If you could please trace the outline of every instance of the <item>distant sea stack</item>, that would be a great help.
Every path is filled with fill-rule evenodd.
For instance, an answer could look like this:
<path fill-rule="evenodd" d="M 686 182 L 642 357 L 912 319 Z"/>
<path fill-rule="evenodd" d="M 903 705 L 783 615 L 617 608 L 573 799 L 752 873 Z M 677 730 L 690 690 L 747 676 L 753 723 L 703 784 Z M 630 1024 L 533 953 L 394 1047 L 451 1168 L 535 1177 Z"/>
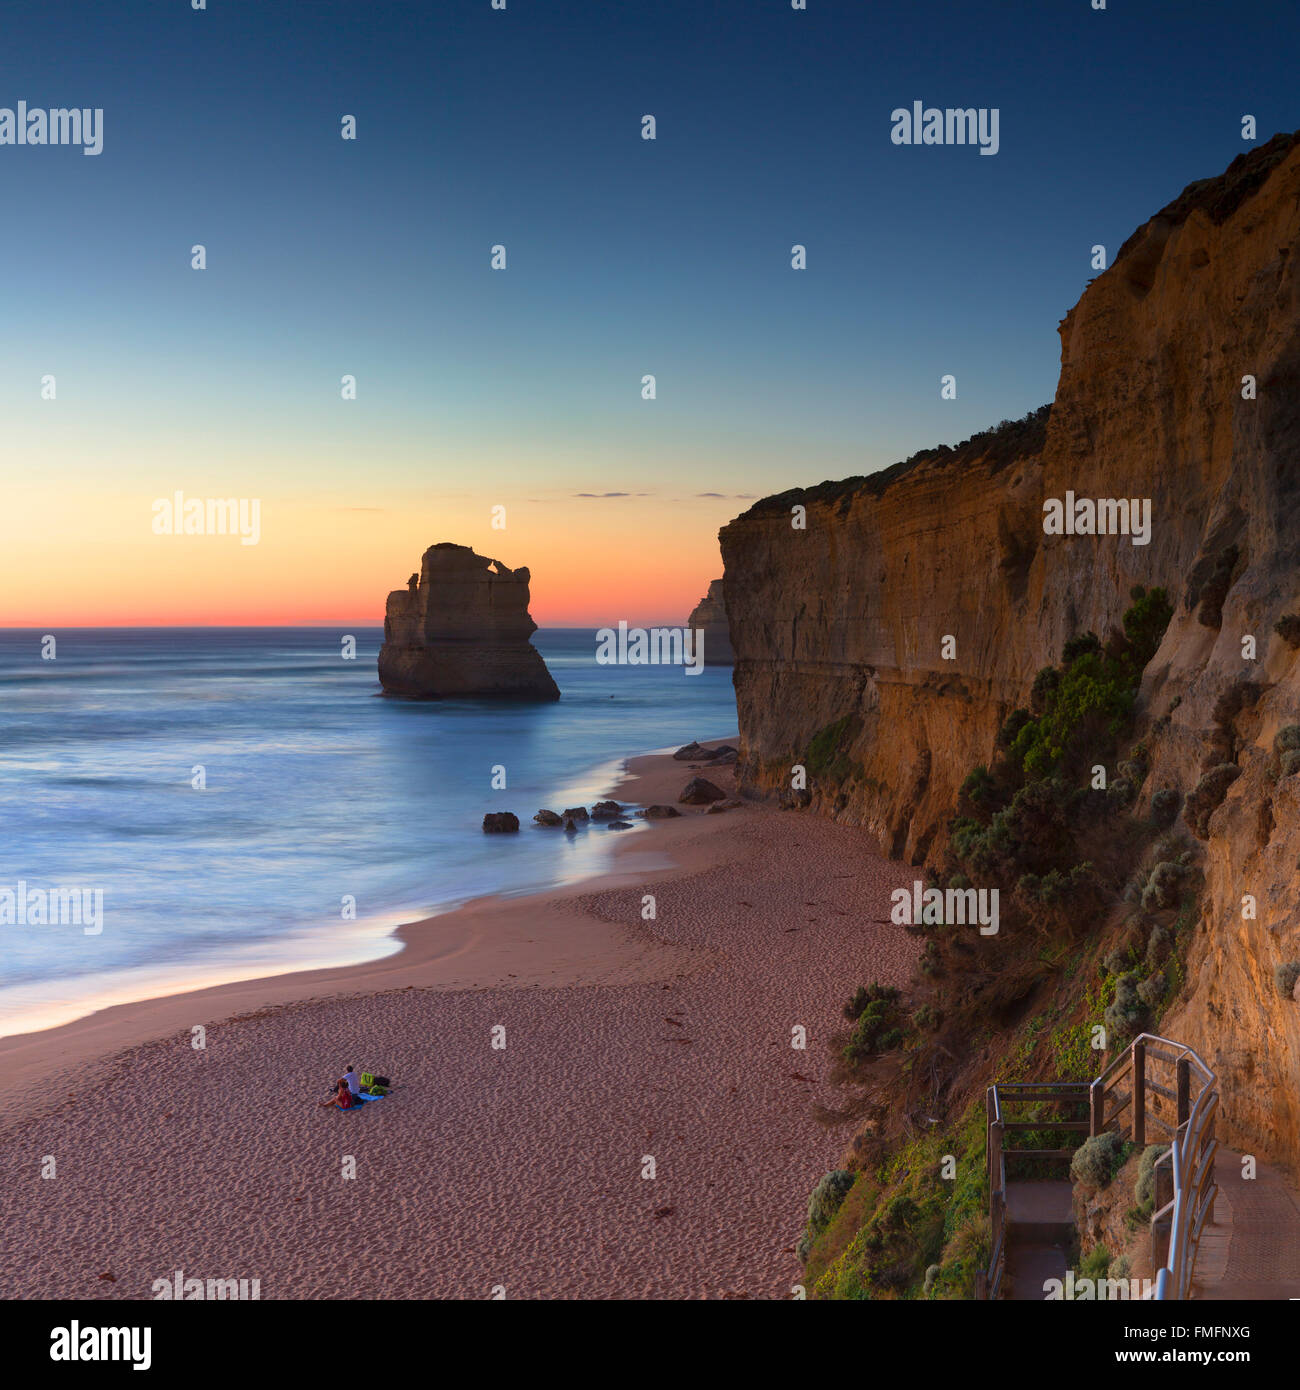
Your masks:
<path fill-rule="evenodd" d="M 499 561 L 476 554 L 470 547 L 443 541 L 425 550 L 419 575 L 411 575 L 407 589 L 390 592 L 387 600 L 384 643 L 378 658 L 378 676 L 387 694 L 418 699 L 488 697 L 542 701 L 559 700 L 559 691 L 542 658 L 529 640 L 536 627 L 529 614 L 529 569 L 510 570 Z"/>
<path fill-rule="evenodd" d="M 689 628 L 704 631 L 704 664 L 709 665 L 732 665 L 734 660 L 726 611 L 723 596 L 723 579 L 711 581 L 705 596 L 691 613 L 688 623 Z"/>

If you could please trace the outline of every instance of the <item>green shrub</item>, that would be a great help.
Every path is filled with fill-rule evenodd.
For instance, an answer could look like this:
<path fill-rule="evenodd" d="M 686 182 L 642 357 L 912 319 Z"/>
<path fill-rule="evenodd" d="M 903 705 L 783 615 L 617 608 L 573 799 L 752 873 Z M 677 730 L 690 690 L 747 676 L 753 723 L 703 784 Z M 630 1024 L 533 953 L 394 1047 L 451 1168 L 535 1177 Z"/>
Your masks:
<path fill-rule="evenodd" d="M 1124 633 L 1130 645 L 1128 656 L 1131 667 L 1138 677 L 1157 651 L 1174 612 L 1165 589 L 1158 587 L 1146 590 L 1141 586 L 1136 586 L 1129 592 L 1133 603 L 1123 616 Z"/>
<path fill-rule="evenodd" d="M 1146 764 L 1139 760 L 1130 758 L 1119 763 L 1117 769 L 1119 776 L 1132 784 L 1135 790 L 1139 789 L 1145 780 L 1148 770 Z"/>
<path fill-rule="evenodd" d="M 1191 872 L 1186 866 L 1173 862 L 1156 863 L 1151 872 L 1141 898 L 1141 904 L 1144 911 L 1151 912 L 1173 908 L 1179 905 L 1183 886 Z"/>
<path fill-rule="evenodd" d="M 839 1169 L 829 1172 L 818 1181 L 809 1198 L 807 1212 L 807 1224 L 804 1237 L 799 1243 L 798 1253 L 801 1261 L 806 1261 L 810 1247 L 835 1216 L 855 1181 L 855 1174 L 848 1170 Z"/>
<path fill-rule="evenodd" d="M 1044 699 L 1043 712 L 1037 722 L 1025 725 L 1013 748 L 1020 754 L 1026 776 L 1048 776 L 1069 756 L 1077 752 L 1081 743 L 1096 747 L 1098 735 L 1113 743 L 1128 725 L 1132 717 L 1136 688 L 1125 669 L 1098 653 L 1090 651 L 1076 658 Z"/>
<path fill-rule="evenodd" d="M 1107 974 L 1120 975 L 1132 967 L 1132 952 L 1121 947 L 1113 950 L 1104 957 L 1103 967 Z"/>
<path fill-rule="evenodd" d="M 1100 654 L 1102 648 L 1100 640 L 1095 633 L 1090 631 L 1068 638 L 1062 649 L 1062 663 L 1067 668 L 1080 657 L 1091 654 Z"/>
<path fill-rule="evenodd" d="M 1149 880 L 1149 872 L 1145 869 L 1139 867 L 1133 874 L 1125 886 L 1122 895 L 1125 901 L 1140 905 L 1142 897 Z"/>
<path fill-rule="evenodd" d="M 1145 960 L 1148 971 L 1153 971 L 1160 967 L 1168 957 L 1173 947 L 1173 935 L 1164 926 L 1156 926 L 1148 940 Z"/>
<path fill-rule="evenodd" d="M 1120 775 L 1106 790 L 1106 795 L 1108 808 L 1115 810 L 1121 810 L 1128 806 L 1136 798 L 1137 788 L 1129 778 Z"/>
<path fill-rule="evenodd" d="M 1137 995 L 1142 1004 L 1151 1010 L 1155 1010 L 1163 998 L 1167 987 L 1167 981 L 1163 972 L 1157 972 L 1140 981 L 1137 987 Z"/>
<path fill-rule="evenodd" d="M 1018 708 L 1013 711 L 1002 726 L 997 737 L 997 746 L 1002 749 L 1010 749 L 1020 731 L 1030 720 L 1030 712 L 1023 708 Z"/>
<path fill-rule="evenodd" d="M 1228 789 L 1241 773 L 1240 767 L 1233 763 L 1223 763 L 1215 766 L 1204 774 L 1186 800 L 1183 813 L 1185 822 L 1195 835 L 1202 840 L 1208 839 L 1210 818 L 1226 797 Z"/>
<path fill-rule="evenodd" d="M 1062 674 L 1056 667 L 1048 666 L 1039 670 L 1036 674 L 1031 688 L 1030 707 L 1031 714 L 1041 714 L 1045 711 L 1049 699 L 1059 686 Z"/>
<path fill-rule="evenodd" d="M 873 982 L 869 987 L 859 987 L 843 1010 L 844 1017 L 851 1021 L 857 1020 L 871 1004 L 878 1002 L 888 1004 L 897 1002 L 900 992 L 896 987 L 884 986 Z"/>
<path fill-rule="evenodd" d="M 1031 873 L 1022 876 L 1016 886 L 1015 892 L 1022 905 L 1028 908 L 1054 908 L 1070 905 L 1076 906 L 1095 888 L 1094 869 L 1090 862 L 1074 865 L 1067 873 L 1055 868 L 1041 876 Z"/>
<path fill-rule="evenodd" d="M 1162 1155 L 1168 1151 L 1169 1144 L 1150 1144 L 1144 1149 L 1140 1160 L 1135 1190 L 1135 1198 L 1139 1212 L 1144 1218 L 1149 1217 L 1154 1209 L 1155 1189 L 1155 1165 Z"/>
<path fill-rule="evenodd" d="M 1274 631 L 1293 648 L 1300 648 L 1300 615 L 1290 613 L 1282 616 L 1274 626 Z"/>
<path fill-rule="evenodd" d="M 1112 1280 L 1128 1281 L 1131 1276 L 1131 1258 L 1125 1254 L 1121 1254 L 1110 1262 L 1106 1277 Z"/>
<path fill-rule="evenodd" d="M 1076 1278 L 1080 1280 L 1085 1279 L 1096 1281 L 1106 1278 L 1111 1259 L 1106 1246 L 1098 1245 L 1080 1261 Z"/>
<path fill-rule="evenodd" d="M 996 783 L 986 766 L 981 764 L 975 767 L 962 784 L 959 794 L 969 805 L 989 815 L 1001 802 Z"/>
<path fill-rule="evenodd" d="M 1145 590 L 1138 586 L 1132 590 L 1133 603 L 1123 616 L 1124 634 L 1116 633 L 1104 648 L 1093 632 L 1073 636 L 1064 645 L 1061 668 L 1044 667 L 1036 674 L 1031 689 L 1029 717 L 1017 710 L 1014 729 L 1009 720 L 1003 731 L 1013 759 L 1029 777 L 1045 777 L 1085 748 L 1101 752 L 1103 742 L 1113 745 L 1131 721 L 1140 675 L 1158 647 L 1173 611 L 1164 589 Z M 1126 769 L 1127 780 L 1135 787 L 1146 778 L 1146 749 L 1138 747 L 1128 761 L 1138 765 Z"/>
<path fill-rule="evenodd" d="M 1280 995 L 1288 999 L 1293 997 L 1297 981 L 1300 980 L 1300 961 L 1290 961 L 1276 965 L 1274 971 L 1275 985 Z"/>
<path fill-rule="evenodd" d="M 1072 826 L 1070 817 L 1069 786 L 1055 779 L 1031 783 L 1017 791 L 1009 805 L 995 816 L 989 828 L 987 850 L 993 861 L 985 867 L 995 874 L 999 869 L 1008 876 L 1016 868 L 1038 869 L 1050 867 L 1069 855 L 1072 845 Z"/>
<path fill-rule="evenodd" d="M 1165 788 L 1154 793 L 1151 803 L 1151 818 L 1156 827 L 1163 828 L 1172 825 L 1177 815 L 1181 801 L 1180 795 L 1175 789 Z"/>
<path fill-rule="evenodd" d="M 866 989 L 859 989 L 845 1010 L 846 1017 L 857 1019 L 842 1055 L 846 1062 L 859 1062 L 874 1054 L 890 1050 L 902 1043 L 902 1031 L 895 1025 L 901 1020 L 898 1004 L 899 992 L 896 988 L 873 984 Z"/>
<path fill-rule="evenodd" d="M 1288 725 L 1279 730 L 1273 741 L 1273 749 L 1278 761 L 1278 776 L 1290 776 L 1300 770 L 1300 725 Z"/>
<path fill-rule="evenodd" d="M 1103 1018 L 1111 1044 L 1128 1040 L 1140 1032 L 1146 1020 L 1147 1010 L 1138 992 L 1140 978 L 1136 972 L 1128 972 L 1117 977 L 1114 998 L 1103 1014 Z"/>
<path fill-rule="evenodd" d="M 1113 1131 L 1108 1131 L 1087 1139 L 1075 1152 L 1071 1160 L 1070 1171 L 1072 1180 L 1090 1189 L 1100 1189 L 1108 1186 L 1124 1161 L 1126 1148 L 1119 1134 Z"/>

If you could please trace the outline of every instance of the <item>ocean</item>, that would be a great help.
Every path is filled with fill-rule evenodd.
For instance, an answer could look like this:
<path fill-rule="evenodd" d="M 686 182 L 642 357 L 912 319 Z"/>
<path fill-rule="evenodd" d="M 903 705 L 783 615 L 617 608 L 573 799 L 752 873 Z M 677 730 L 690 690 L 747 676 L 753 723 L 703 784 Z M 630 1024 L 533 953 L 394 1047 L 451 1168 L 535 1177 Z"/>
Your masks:
<path fill-rule="evenodd" d="M 38 921 L 39 909 L 0 922 L 0 1036 L 57 1025 L 111 1004 L 254 976 L 356 963 L 396 951 L 393 927 L 486 893 L 523 893 L 600 873 L 618 834 L 594 827 L 573 837 L 532 825 L 535 810 L 590 803 L 611 790 L 626 756 L 736 731 L 731 668 L 597 665 L 595 630 L 544 629 L 533 636 L 563 694 L 559 703 L 405 702 L 381 697 L 376 673 L 381 627 L 62 630 L 53 660 L 43 660 L 40 630 L 0 630 L 0 905 L 63 887 L 80 890 L 88 912 L 101 892 L 99 927 Z M 522 823 L 518 836 L 484 835 L 481 817 L 492 810 L 513 810 Z M 343 660 L 344 636 L 355 637 L 355 660 Z"/>

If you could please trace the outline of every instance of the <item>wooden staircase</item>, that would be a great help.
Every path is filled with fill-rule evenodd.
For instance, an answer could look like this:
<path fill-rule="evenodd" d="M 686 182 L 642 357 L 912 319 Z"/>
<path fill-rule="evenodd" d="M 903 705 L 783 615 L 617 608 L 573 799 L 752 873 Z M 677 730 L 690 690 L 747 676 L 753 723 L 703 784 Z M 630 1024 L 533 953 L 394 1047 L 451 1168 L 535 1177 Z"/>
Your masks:
<path fill-rule="evenodd" d="M 978 1298 L 1043 1299 L 1047 1280 L 1064 1278 L 1074 1234 L 1071 1183 L 1060 1174 L 1089 1128 L 1090 1082 L 997 1083 L 987 1091 L 987 1158 L 993 1250 L 988 1272 L 976 1282 Z M 1007 1136 L 1021 1133 L 1031 1136 L 1049 1135 L 1056 1148 L 1028 1147 L 1007 1143 Z M 1054 1171 L 1054 1178 L 1021 1177 L 1008 1181 L 1008 1165 L 1017 1176 L 1032 1164 L 1041 1171 Z M 1060 1147 L 1057 1135 L 1080 1136 L 1067 1147 Z M 1014 1118 L 1030 1106 L 1039 1112 L 1034 1118 Z M 1044 1106 L 1061 1111 L 1059 1116 L 1041 1114 Z"/>
<path fill-rule="evenodd" d="M 977 1298 L 1043 1299 L 1047 1280 L 1063 1278 L 1074 1239 L 1071 1182 L 1059 1175 L 1084 1137 L 1112 1130 L 1141 1149 L 1153 1125 L 1171 1144 L 1156 1166 L 1156 1209 L 1151 1219 L 1152 1263 L 1157 1272 L 1156 1299 L 1189 1299 L 1200 1236 L 1213 1215 L 1216 1190 L 1214 1122 L 1218 1102 L 1217 1079 L 1190 1047 L 1143 1033 L 1091 1082 L 999 1083 L 987 1089 L 987 1152 L 992 1250 L 988 1269 L 977 1280 Z M 1067 1147 L 1023 1147 L 1007 1140 L 1018 1133 L 1059 1145 L 1058 1136 L 1079 1136 Z M 1046 1180 L 1042 1172 L 1054 1169 L 1059 1176 Z M 1031 1106 L 1035 1113 L 1026 1120 L 1022 1108 Z M 1020 1177 L 1030 1165 L 1039 1171 Z M 1167 1067 L 1158 1081 L 1152 1073 Z"/>
<path fill-rule="evenodd" d="M 1064 1281 L 1068 1267 L 1068 1256 L 1074 1237 L 1071 1182 L 1066 1181 L 1030 1180 L 1009 1183 L 1006 1194 L 1007 1254 L 1004 1297 L 1021 1301 L 1043 1300 L 1049 1280 Z"/>

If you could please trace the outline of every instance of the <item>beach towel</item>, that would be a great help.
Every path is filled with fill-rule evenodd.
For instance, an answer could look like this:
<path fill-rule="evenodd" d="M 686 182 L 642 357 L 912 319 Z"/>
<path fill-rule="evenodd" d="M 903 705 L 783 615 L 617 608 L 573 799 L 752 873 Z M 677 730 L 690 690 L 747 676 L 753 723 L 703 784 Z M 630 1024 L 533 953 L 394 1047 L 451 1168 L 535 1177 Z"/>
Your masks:
<path fill-rule="evenodd" d="M 355 1113 L 362 1109 L 365 1102 L 371 1101 L 383 1098 L 384 1097 L 359 1093 L 353 1097 L 353 1104 L 341 1112 L 344 1113 Z M 336 1105 L 330 1108 L 338 1110 L 343 1109 Z"/>

